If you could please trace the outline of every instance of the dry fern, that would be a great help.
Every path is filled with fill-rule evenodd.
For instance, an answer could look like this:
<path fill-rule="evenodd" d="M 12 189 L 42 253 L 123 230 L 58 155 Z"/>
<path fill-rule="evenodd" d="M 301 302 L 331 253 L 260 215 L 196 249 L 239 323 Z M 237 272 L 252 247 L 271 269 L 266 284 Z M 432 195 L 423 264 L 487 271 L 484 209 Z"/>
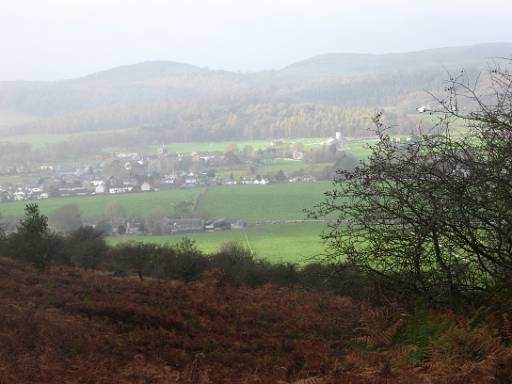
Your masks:
<path fill-rule="evenodd" d="M 504 313 L 502 317 L 503 321 L 502 330 L 502 337 L 503 341 L 508 342 L 512 342 L 512 326 L 507 313 Z"/>
<path fill-rule="evenodd" d="M 311 378 L 307 378 L 296 381 L 290 384 L 324 384 L 326 383 L 326 379 L 321 377 L 309 377 Z"/>
<path fill-rule="evenodd" d="M 184 384 L 206 384 L 210 383 L 208 372 L 203 366 L 204 354 L 200 353 L 201 354 L 196 355 L 194 359 L 191 364 L 187 367 L 180 377 L 178 382 Z"/>

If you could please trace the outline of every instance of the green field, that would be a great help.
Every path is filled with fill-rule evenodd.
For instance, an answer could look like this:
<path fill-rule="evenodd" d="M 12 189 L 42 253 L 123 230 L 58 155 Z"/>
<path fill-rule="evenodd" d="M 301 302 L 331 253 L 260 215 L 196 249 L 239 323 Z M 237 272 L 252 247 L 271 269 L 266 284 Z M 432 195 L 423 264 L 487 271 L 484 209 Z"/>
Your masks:
<path fill-rule="evenodd" d="M 273 176 L 281 170 L 286 173 L 291 174 L 298 171 L 302 171 L 306 174 L 321 172 L 327 167 L 333 167 L 332 163 L 307 164 L 300 160 L 280 159 L 273 161 L 269 161 L 264 165 L 256 169 L 252 174 L 253 177 L 255 174 L 263 176 Z M 228 177 L 232 174 L 234 178 L 238 178 L 242 176 L 252 176 L 248 168 L 235 168 L 233 169 L 228 169 L 217 172 L 217 175 L 224 177 Z"/>
<path fill-rule="evenodd" d="M 318 182 L 314 183 L 287 183 L 262 186 L 258 185 L 246 185 L 224 186 L 209 189 L 200 201 L 198 211 L 207 212 L 213 217 L 225 217 L 241 219 L 251 223 L 264 221 L 305 219 L 304 208 L 311 208 L 323 198 L 323 193 L 331 188 L 331 182 Z"/>
<path fill-rule="evenodd" d="M 365 160 L 369 157 L 370 151 L 368 145 L 370 145 L 375 142 L 370 140 L 366 141 L 360 140 L 362 141 L 357 141 L 351 142 L 345 145 L 345 147 L 348 153 L 349 153 L 353 156 L 358 160 Z"/>
<path fill-rule="evenodd" d="M 233 141 L 211 142 L 201 142 L 179 143 L 173 143 L 165 144 L 164 147 L 171 151 L 183 153 L 200 152 L 224 152 L 227 146 L 234 144 L 238 145 L 238 150 L 242 150 L 245 146 L 250 146 L 255 150 L 267 148 L 271 146 L 271 140 L 247 140 L 245 141 Z M 297 139 L 289 139 L 283 140 L 284 143 L 292 145 L 296 143 L 300 143 L 310 147 L 318 144 L 326 139 L 316 138 L 299 138 Z M 155 150 L 162 146 L 153 146 L 153 150 Z"/>
<path fill-rule="evenodd" d="M 250 246 L 257 256 L 274 262 L 283 261 L 300 262 L 323 251 L 319 235 L 325 225 L 320 223 L 280 224 L 270 224 L 270 222 L 306 219 L 303 208 L 310 208 L 321 200 L 324 192 L 330 188 L 330 182 L 318 182 L 316 183 L 287 183 L 262 186 L 256 185 L 247 185 L 225 186 L 209 188 L 200 198 L 197 210 L 215 218 L 226 217 L 241 219 L 249 223 L 265 223 L 261 225 L 252 225 L 245 230 L 236 230 L 208 233 L 186 234 L 195 241 L 204 252 L 214 252 L 222 242 L 232 240 L 241 241 Z M 129 215 L 144 217 L 154 209 L 159 208 L 172 215 L 173 204 L 186 200 L 195 200 L 206 189 L 196 189 L 114 195 L 103 195 L 82 197 L 58 198 L 38 201 L 42 212 L 47 214 L 59 207 L 68 204 L 78 204 L 84 219 L 98 220 L 102 218 L 106 206 L 114 201 L 121 204 Z M 182 236 L 132 236 L 108 239 L 112 243 L 128 240 L 133 240 L 157 243 L 177 242 Z M 26 202 L 0 203 L 0 215 L 4 217 L 11 216 L 21 217 Z"/>
<path fill-rule="evenodd" d="M 260 225 L 241 230 L 236 230 L 207 233 L 186 234 L 186 237 L 193 239 L 201 250 L 205 252 L 215 252 L 223 241 L 239 241 L 251 248 L 257 257 L 273 262 L 290 262 L 301 263 L 323 251 L 323 245 L 319 237 L 325 226 L 324 224 L 306 224 Z M 172 244 L 179 241 L 184 235 L 169 235 L 167 236 L 129 236 L 109 238 L 109 244 L 116 244 L 127 241 L 139 241 L 160 244 Z"/>
<path fill-rule="evenodd" d="M 129 215 L 144 217 L 154 209 L 159 208 L 168 214 L 173 214 L 173 205 L 184 200 L 193 200 L 205 189 L 199 188 L 185 190 L 176 190 L 156 192 L 122 194 L 118 195 L 103 195 L 76 197 L 66 197 L 37 201 L 42 213 L 47 214 L 59 207 L 65 205 L 72 204 L 79 205 L 83 218 L 100 218 L 103 214 L 106 206 L 114 202 L 118 203 L 123 206 Z M 0 204 L 0 214 L 4 216 L 19 217 L 23 215 L 23 210 L 27 202 L 9 202 Z"/>
<path fill-rule="evenodd" d="M 82 138 L 90 137 L 92 136 L 97 137 L 98 135 L 113 134 L 120 132 L 127 133 L 131 130 L 103 130 L 101 131 L 86 131 L 77 133 L 55 134 L 34 134 L 6 135 L 0 137 L 0 142 L 15 143 L 22 143 L 29 144 L 35 148 L 41 148 L 47 146 L 45 145 L 63 143 L 70 140 L 79 140 Z"/>
<path fill-rule="evenodd" d="M 37 119 L 38 117 L 36 116 L 20 113 L 10 111 L 0 110 L 0 128 L 14 126 L 23 124 L 28 123 Z"/>
<path fill-rule="evenodd" d="M 201 198 L 197 208 L 197 212 L 206 213 L 211 217 L 216 218 L 226 217 L 243 220 L 250 223 L 265 221 L 305 219 L 303 208 L 310 208 L 322 199 L 322 194 L 330 188 L 330 182 L 319 182 L 315 183 L 289 183 L 265 185 L 242 185 L 211 187 Z M 144 217 L 154 209 L 159 208 L 168 214 L 172 214 L 176 203 L 187 200 L 195 200 L 199 194 L 204 192 L 205 188 L 194 188 L 192 189 L 128 194 L 54 198 L 46 200 L 37 201 L 43 213 L 47 214 L 61 206 L 71 204 L 78 205 L 84 218 L 100 218 L 103 214 L 106 206 L 111 203 L 116 202 L 124 207 L 128 215 Z M 9 202 L 0 204 L 0 215 L 7 217 L 21 217 L 25 206 L 28 202 Z"/>
<path fill-rule="evenodd" d="M 22 182 L 23 179 L 21 177 L 17 176 L 0 176 L 0 185 L 3 185 L 14 184 Z"/>
<path fill-rule="evenodd" d="M 262 175 L 271 175 L 275 174 L 281 170 L 286 173 L 291 173 L 303 170 L 305 174 L 320 172 L 325 168 L 334 166 L 332 163 L 307 164 L 303 161 L 298 161 L 294 160 L 282 159 L 271 162 L 262 167 L 257 169 L 256 172 Z"/>
<path fill-rule="evenodd" d="M 54 144 L 64 142 L 71 138 L 79 136 L 80 135 L 66 134 L 39 134 L 41 135 L 33 134 L 24 135 L 6 136 L 2 137 L 0 141 L 4 142 L 15 143 L 23 143 L 32 145 L 34 147 L 39 148 L 49 144 Z"/>

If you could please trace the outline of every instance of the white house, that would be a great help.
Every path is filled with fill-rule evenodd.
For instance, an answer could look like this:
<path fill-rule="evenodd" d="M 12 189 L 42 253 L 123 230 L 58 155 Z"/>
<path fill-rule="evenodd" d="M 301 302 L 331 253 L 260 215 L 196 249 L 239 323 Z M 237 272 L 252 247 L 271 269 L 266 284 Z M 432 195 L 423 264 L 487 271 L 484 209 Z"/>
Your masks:
<path fill-rule="evenodd" d="M 103 180 L 93 180 L 92 179 L 91 184 L 96 187 L 100 185 L 104 185 L 105 184 Z"/>
<path fill-rule="evenodd" d="M 152 190 L 151 185 L 147 182 L 145 182 L 141 184 L 140 188 L 142 192 L 147 192 Z"/>
<path fill-rule="evenodd" d="M 133 189 L 133 187 L 122 187 L 118 188 L 110 188 L 109 191 L 110 194 L 117 194 L 131 192 Z"/>
<path fill-rule="evenodd" d="M 26 199 L 26 197 L 25 193 L 21 191 L 18 191 L 13 194 L 15 202 L 16 201 L 21 201 Z"/>
<path fill-rule="evenodd" d="M 296 160 L 304 160 L 304 152 L 300 151 L 293 151 L 292 156 L 293 159 Z"/>
<path fill-rule="evenodd" d="M 95 193 L 98 194 L 102 194 L 106 193 L 106 188 L 105 184 L 98 184 L 95 188 Z"/>

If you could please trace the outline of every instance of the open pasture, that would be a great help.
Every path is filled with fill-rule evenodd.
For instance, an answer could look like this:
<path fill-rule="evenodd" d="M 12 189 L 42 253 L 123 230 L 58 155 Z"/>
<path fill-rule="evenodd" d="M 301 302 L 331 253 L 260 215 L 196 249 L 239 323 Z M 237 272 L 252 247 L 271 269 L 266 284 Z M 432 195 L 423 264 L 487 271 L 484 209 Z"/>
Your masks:
<path fill-rule="evenodd" d="M 59 207 L 64 205 L 75 204 L 79 206 L 83 218 L 88 219 L 100 218 L 103 214 L 106 206 L 112 203 L 117 203 L 123 207 L 128 215 L 144 217 L 154 209 L 159 209 L 168 214 L 172 214 L 176 203 L 183 201 L 194 201 L 202 193 L 196 213 L 207 214 L 213 218 L 220 218 L 225 217 L 243 220 L 250 223 L 287 220 L 300 220 L 306 218 L 303 209 L 310 208 L 322 199 L 322 194 L 330 188 L 330 182 L 317 182 L 315 183 L 288 183 L 265 185 L 242 185 L 211 187 L 205 192 L 205 188 L 196 188 L 154 192 L 120 194 L 116 195 L 103 195 L 76 197 L 63 197 L 37 201 L 42 213 L 47 214 Z M 29 202 L 22 201 L 18 202 L 0 203 L 0 214 L 5 217 L 22 217 L 25 205 Z"/>
<path fill-rule="evenodd" d="M 273 262 L 283 262 L 304 263 L 316 255 L 320 254 L 323 250 L 323 245 L 319 236 L 324 228 L 324 224 L 307 223 L 303 224 L 275 224 L 259 225 L 240 230 L 186 234 L 182 235 L 152 236 L 126 236 L 109 238 L 108 243 L 116 244 L 128 241 L 138 241 L 159 244 L 172 244 L 176 243 L 185 236 L 195 241 L 198 248 L 207 253 L 215 252 L 224 241 L 237 241 L 247 246 L 254 252 L 255 256 Z"/>
<path fill-rule="evenodd" d="M 240 151 L 246 146 L 250 146 L 255 150 L 264 149 L 269 147 L 273 144 L 271 140 L 246 140 L 244 141 L 231 141 L 209 142 L 170 143 L 164 145 L 164 147 L 171 151 L 180 153 L 203 152 L 224 152 L 226 148 L 232 145 L 236 145 Z M 292 145 L 298 143 L 303 144 L 306 148 L 318 145 L 326 139 L 319 138 L 298 138 L 296 139 L 288 139 L 282 140 L 284 143 Z M 153 149 L 157 148 L 155 145 Z"/>
<path fill-rule="evenodd" d="M 207 212 L 213 217 L 222 217 L 237 218 L 252 223 L 265 221 L 298 220 L 304 219 L 307 215 L 302 211 L 307 208 L 311 208 L 323 198 L 323 193 L 331 188 L 331 182 L 317 182 L 315 183 L 288 183 L 265 185 L 246 185 L 224 186 L 209 189 L 201 199 L 197 210 Z"/>
<path fill-rule="evenodd" d="M 139 193 L 131 193 L 115 195 L 104 195 L 54 198 L 37 201 L 42 213 L 46 214 L 64 205 L 74 204 L 79 207 L 83 218 L 87 219 L 100 218 L 103 216 L 106 207 L 112 203 L 117 203 L 123 207 L 128 215 L 144 217 L 154 209 L 157 208 L 161 209 L 166 213 L 171 215 L 174 210 L 174 204 L 187 200 L 193 200 L 204 190 L 201 188 L 193 188 L 195 189 Z M 23 201 L 19 202 L 10 202 L 0 204 L 0 212 L 1 216 L 21 217 L 25 206 L 28 202 Z"/>

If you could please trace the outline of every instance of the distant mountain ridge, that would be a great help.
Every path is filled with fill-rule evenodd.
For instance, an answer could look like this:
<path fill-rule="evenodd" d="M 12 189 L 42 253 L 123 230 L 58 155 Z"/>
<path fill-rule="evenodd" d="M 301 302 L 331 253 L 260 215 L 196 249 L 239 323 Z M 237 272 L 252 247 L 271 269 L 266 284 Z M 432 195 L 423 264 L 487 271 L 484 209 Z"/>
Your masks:
<path fill-rule="evenodd" d="M 439 48 L 403 53 L 371 54 L 343 53 L 333 53 L 316 56 L 290 65 L 281 70 L 280 73 L 291 75 L 317 76 L 322 75 L 347 75 L 362 72 L 375 71 L 379 72 L 388 71 L 399 71 L 408 70 L 412 67 L 419 69 L 448 67 L 481 66 L 488 60 L 501 57 L 512 57 L 512 43 L 491 43 L 468 46 Z"/>
<path fill-rule="evenodd" d="M 97 80 L 120 81 L 139 81 L 157 78 L 181 75 L 204 72 L 208 71 L 189 64 L 170 61 L 147 61 L 145 62 L 121 66 L 87 75 L 81 78 L 83 80 Z"/>
<path fill-rule="evenodd" d="M 397 124 L 409 127 L 408 115 L 415 113 L 418 106 L 431 100 L 425 90 L 436 92 L 441 90 L 448 71 L 464 69 L 474 76 L 496 58 L 512 56 L 512 43 L 492 43 L 461 47 L 439 48 L 407 53 L 367 54 L 334 53 L 317 56 L 292 64 L 280 70 L 248 73 L 211 70 L 188 64 L 169 61 L 151 61 L 117 67 L 78 78 L 51 82 L 0 82 L 0 134 L 31 133 L 60 133 L 132 129 L 143 127 L 145 131 L 158 131 L 154 136 L 182 140 L 240 138 L 260 138 L 269 136 L 321 135 L 334 130 L 345 130 L 352 135 L 364 129 L 359 117 L 381 108 L 393 112 Z"/>
<path fill-rule="evenodd" d="M 293 63 L 283 68 L 265 72 L 278 74 L 331 75 L 342 75 L 360 72 L 390 70 L 399 71 L 412 66 L 419 68 L 472 65 L 482 65 L 495 58 L 512 57 L 512 43 L 503 42 L 501 43 L 487 43 L 475 45 L 426 49 L 417 51 L 376 54 L 370 53 L 328 53 L 315 56 Z M 243 73 L 220 70 L 211 70 L 190 64 L 163 60 L 149 61 L 124 65 L 85 75 L 81 77 L 71 79 L 52 81 L 0 81 L 0 84 L 14 84 L 19 83 L 26 84 L 35 83 L 39 84 L 52 83 L 63 81 L 91 80 L 126 81 L 135 81 L 182 75 L 202 73 L 222 73 L 240 76 L 249 76 L 256 75 L 260 72 Z"/>

